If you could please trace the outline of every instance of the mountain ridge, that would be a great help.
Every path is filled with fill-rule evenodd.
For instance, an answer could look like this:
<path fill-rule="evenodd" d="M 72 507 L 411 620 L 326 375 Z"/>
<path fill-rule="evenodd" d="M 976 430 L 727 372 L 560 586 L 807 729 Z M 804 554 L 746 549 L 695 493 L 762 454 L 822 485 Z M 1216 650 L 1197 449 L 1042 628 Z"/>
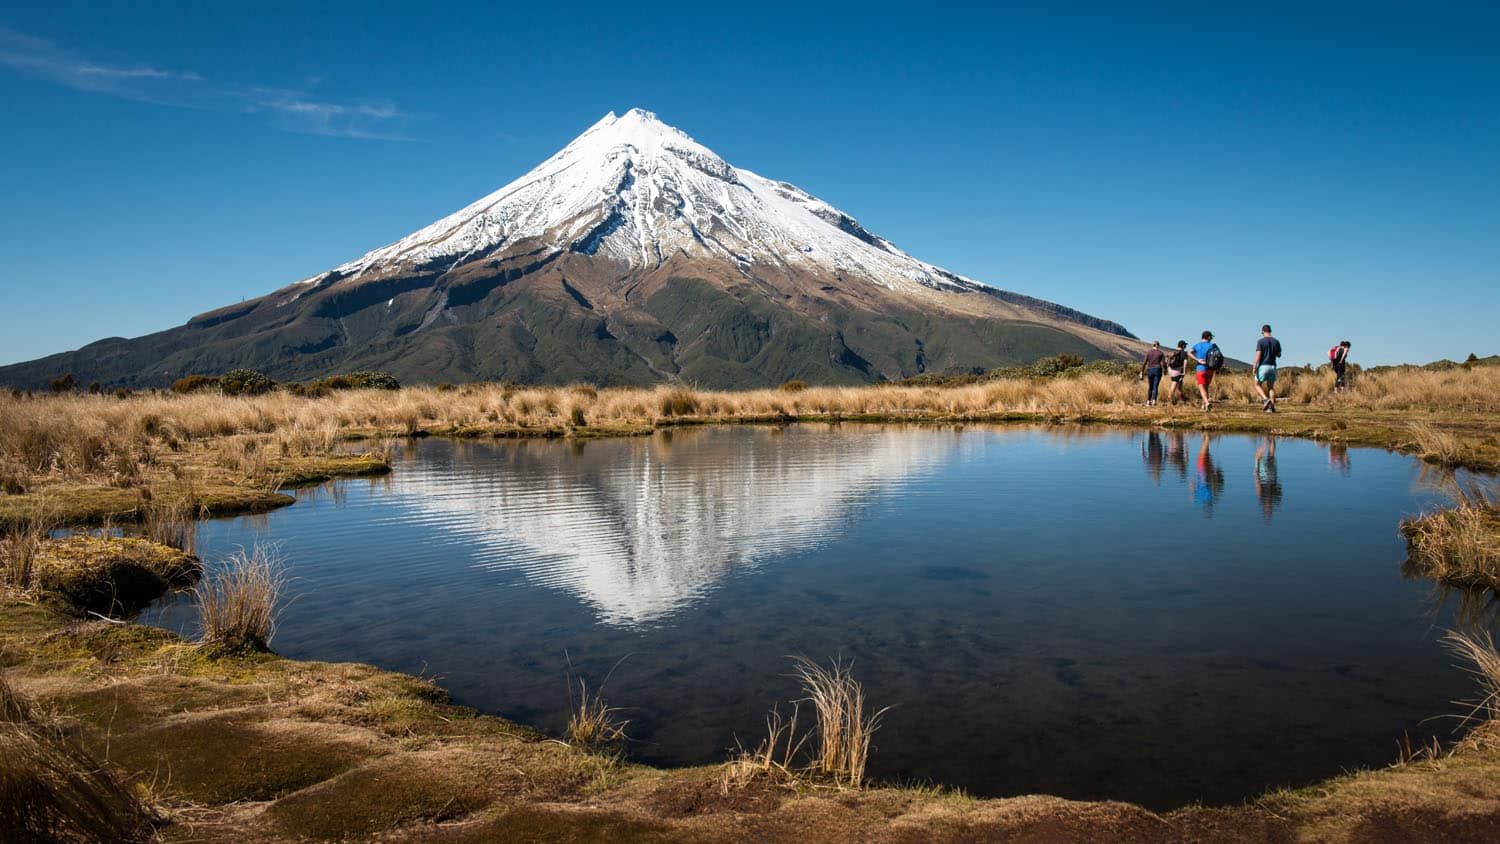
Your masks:
<path fill-rule="evenodd" d="M 1092 359 L 1130 354 L 1139 344 L 1123 326 L 1061 305 L 995 288 L 914 258 L 837 208 L 793 185 L 738 168 L 648 111 L 633 109 L 620 116 L 611 112 L 525 175 L 427 226 L 343 264 L 251 300 L 200 313 L 181 326 L 134 339 L 106 338 L 74 351 L 0 368 L 0 383 L 31 387 L 63 372 L 124 386 L 160 386 L 186 374 L 249 366 L 283 379 L 313 378 L 341 369 L 386 369 L 405 381 L 512 380 L 528 383 L 642 384 L 681 380 L 714 387 L 764 386 L 792 378 L 828 383 L 865 383 L 934 371 L 973 371 L 1066 352 Z"/>

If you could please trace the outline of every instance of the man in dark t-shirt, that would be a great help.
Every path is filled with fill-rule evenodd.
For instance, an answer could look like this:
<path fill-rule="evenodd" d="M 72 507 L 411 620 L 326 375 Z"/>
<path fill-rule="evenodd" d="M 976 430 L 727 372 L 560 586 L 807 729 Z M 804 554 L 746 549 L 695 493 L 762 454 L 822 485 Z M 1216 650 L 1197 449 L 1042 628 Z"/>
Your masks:
<path fill-rule="evenodd" d="M 1280 343 L 1272 334 L 1271 325 L 1262 325 L 1262 335 L 1256 343 L 1253 365 L 1256 389 L 1263 402 L 1263 411 L 1269 413 L 1275 413 L 1275 387 L 1277 375 L 1277 362 L 1282 352 Z"/>

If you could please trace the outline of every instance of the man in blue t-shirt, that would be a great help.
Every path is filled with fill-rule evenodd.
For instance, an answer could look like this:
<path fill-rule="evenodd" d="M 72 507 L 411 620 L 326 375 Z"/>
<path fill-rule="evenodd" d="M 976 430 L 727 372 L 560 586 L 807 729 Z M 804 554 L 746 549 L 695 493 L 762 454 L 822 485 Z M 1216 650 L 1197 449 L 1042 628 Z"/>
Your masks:
<path fill-rule="evenodd" d="M 1255 374 L 1255 387 L 1263 402 L 1263 411 L 1269 413 L 1275 413 L 1275 387 L 1277 375 L 1277 362 L 1282 352 L 1280 343 L 1272 334 L 1271 326 L 1267 324 L 1262 326 L 1262 335 L 1257 342 L 1252 367 Z"/>
<path fill-rule="evenodd" d="M 1211 384 L 1216 371 L 1208 366 L 1208 358 L 1211 350 L 1216 347 L 1212 332 L 1205 330 L 1201 336 L 1202 340 L 1191 347 L 1189 354 L 1196 364 L 1196 381 L 1202 402 L 1202 408 L 1205 412 L 1210 409 L 1211 403 L 1208 392 L 1208 388 Z"/>

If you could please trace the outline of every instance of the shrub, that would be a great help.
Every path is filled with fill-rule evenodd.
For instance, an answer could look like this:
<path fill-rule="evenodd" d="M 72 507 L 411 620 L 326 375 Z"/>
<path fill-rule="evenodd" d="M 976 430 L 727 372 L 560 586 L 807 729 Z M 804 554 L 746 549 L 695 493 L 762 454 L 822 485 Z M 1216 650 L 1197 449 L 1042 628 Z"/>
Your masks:
<path fill-rule="evenodd" d="M 220 378 L 198 374 L 191 374 L 175 380 L 170 388 L 173 393 L 186 394 L 204 390 L 218 389 L 220 385 Z"/>
<path fill-rule="evenodd" d="M 54 393 L 73 392 L 77 386 L 77 378 L 71 373 L 67 373 L 59 377 L 52 379 L 49 383 L 49 389 Z"/>
<path fill-rule="evenodd" d="M 578 427 L 582 427 L 587 424 L 585 414 L 583 408 L 577 405 L 573 405 L 570 412 L 570 421 L 573 426 Z"/>
<path fill-rule="evenodd" d="M 350 373 L 334 375 L 323 379 L 300 384 L 289 385 L 288 390 L 296 395 L 308 397 L 322 397 L 335 390 L 364 389 L 398 390 L 401 385 L 396 378 L 388 373 L 377 371 L 359 371 Z"/>
<path fill-rule="evenodd" d="M 785 382 L 780 385 L 779 389 L 784 392 L 793 393 L 801 392 L 807 389 L 807 385 L 805 381 L 798 379 L 793 379 Z"/>
<path fill-rule="evenodd" d="M 276 387 L 276 382 L 262 373 L 248 369 L 235 369 L 219 377 L 220 387 L 225 395 L 238 396 L 244 395 L 248 396 L 261 395 L 269 392 Z"/>
<path fill-rule="evenodd" d="M 400 383 L 395 377 L 388 373 L 380 371 L 357 371 L 344 376 L 352 389 L 371 389 L 396 390 L 400 388 Z"/>

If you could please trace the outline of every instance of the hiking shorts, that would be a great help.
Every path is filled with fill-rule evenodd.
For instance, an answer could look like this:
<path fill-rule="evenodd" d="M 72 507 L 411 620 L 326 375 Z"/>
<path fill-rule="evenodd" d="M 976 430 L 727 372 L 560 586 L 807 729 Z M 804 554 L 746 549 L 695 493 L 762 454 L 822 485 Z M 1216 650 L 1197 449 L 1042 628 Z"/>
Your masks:
<path fill-rule="evenodd" d="M 1168 376 L 1172 382 L 1181 382 L 1184 377 L 1184 372 L 1181 370 L 1168 368 Z"/>
<path fill-rule="evenodd" d="M 1266 384 L 1274 384 L 1277 379 L 1277 369 L 1276 365 L 1264 364 L 1257 367 L 1256 377 L 1257 383 Z"/>
<path fill-rule="evenodd" d="M 1196 383 L 1201 386 L 1206 387 L 1211 384 L 1214 376 L 1214 370 L 1204 369 L 1196 371 Z"/>

